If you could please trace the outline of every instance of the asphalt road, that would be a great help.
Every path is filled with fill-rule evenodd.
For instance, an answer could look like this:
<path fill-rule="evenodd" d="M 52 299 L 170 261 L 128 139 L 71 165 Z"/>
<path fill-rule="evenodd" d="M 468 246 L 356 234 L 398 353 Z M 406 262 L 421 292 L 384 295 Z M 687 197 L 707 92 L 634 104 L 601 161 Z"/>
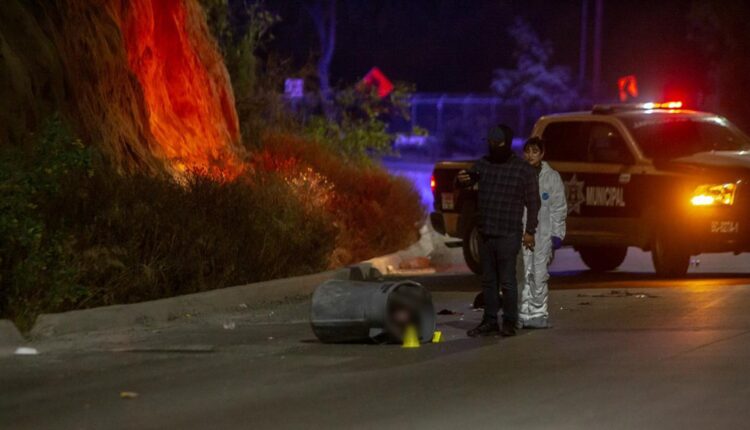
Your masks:
<path fill-rule="evenodd" d="M 459 266 L 417 279 L 433 290 L 436 308 L 459 312 L 438 318 L 445 341 L 415 349 L 370 345 L 324 345 L 316 341 L 306 319 L 308 303 L 291 303 L 259 315 L 231 314 L 204 319 L 182 320 L 168 326 L 66 337 L 35 344 L 41 354 L 0 358 L 0 429 L 17 429 L 365 428 L 471 429 L 496 428 L 746 428 L 750 419 L 750 272 L 748 256 L 704 256 L 685 280 L 659 280 L 651 276 L 647 253 L 631 252 L 621 271 L 599 276 L 585 271 L 573 253 L 562 251 L 555 261 L 551 306 L 552 330 L 523 331 L 515 338 L 468 339 L 463 332 L 477 323 L 481 315 L 469 308 L 479 280 Z"/>

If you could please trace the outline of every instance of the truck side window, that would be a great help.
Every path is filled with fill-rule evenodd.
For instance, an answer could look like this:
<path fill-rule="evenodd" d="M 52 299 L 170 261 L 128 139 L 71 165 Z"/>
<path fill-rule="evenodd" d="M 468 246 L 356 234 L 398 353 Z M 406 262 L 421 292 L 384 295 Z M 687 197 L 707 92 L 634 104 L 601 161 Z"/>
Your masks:
<path fill-rule="evenodd" d="M 545 159 L 552 161 L 564 161 L 585 162 L 588 149 L 588 123 L 577 121 L 570 121 L 568 122 L 554 122 L 547 125 L 542 133 L 542 137 L 546 143 Z"/>
<path fill-rule="evenodd" d="M 604 123 L 595 123 L 591 124 L 588 142 L 588 151 L 589 161 L 600 163 L 623 164 L 634 164 L 634 159 L 625 142 L 618 130 L 610 124 Z"/>

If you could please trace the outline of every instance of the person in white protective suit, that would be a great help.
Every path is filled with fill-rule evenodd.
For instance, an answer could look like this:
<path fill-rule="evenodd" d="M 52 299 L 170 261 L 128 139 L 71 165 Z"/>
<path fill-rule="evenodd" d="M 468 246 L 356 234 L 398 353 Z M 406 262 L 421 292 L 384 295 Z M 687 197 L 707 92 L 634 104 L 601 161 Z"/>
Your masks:
<path fill-rule="evenodd" d="M 539 173 L 539 188 L 541 203 L 538 219 L 538 226 L 535 236 L 535 247 L 531 249 L 522 249 L 524 269 L 523 281 L 520 298 L 518 325 L 524 328 L 549 328 L 548 313 L 548 282 L 549 276 L 548 267 L 552 260 L 554 251 L 560 248 L 566 232 L 567 205 L 564 185 L 558 172 L 551 168 L 547 162 L 543 161 L 545 149 L 544 141 L 540 138 L 534 137 L 526 141 L 524 145 L 524 157 Z"/>

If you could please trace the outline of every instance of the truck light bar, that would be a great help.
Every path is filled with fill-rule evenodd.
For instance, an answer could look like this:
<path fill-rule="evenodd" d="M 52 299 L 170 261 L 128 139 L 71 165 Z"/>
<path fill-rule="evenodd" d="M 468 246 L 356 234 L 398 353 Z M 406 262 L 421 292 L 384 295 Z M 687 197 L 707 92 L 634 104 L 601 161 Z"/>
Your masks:
<path fill-rule="evenodd" d="M 673 101 L 669 102 L 657 103 L 651 102 L 643 104 L 643 108 L 648 110 L 653 109 L 680 109 L 683 107 L 683 103 L 680 101 Z"/>
<path fill-rule="evenodd" d="M 670 110 L 681 109 L 683 108 L 683 101 L 670 101 L 668 102 L 657 102 L 639 103 L 617 104 L 613 104 L 595 105 L 592 110 L 592 113 L 597 114 L 605 114 L 617 112 L 643 110 L 666 109 Z"/>

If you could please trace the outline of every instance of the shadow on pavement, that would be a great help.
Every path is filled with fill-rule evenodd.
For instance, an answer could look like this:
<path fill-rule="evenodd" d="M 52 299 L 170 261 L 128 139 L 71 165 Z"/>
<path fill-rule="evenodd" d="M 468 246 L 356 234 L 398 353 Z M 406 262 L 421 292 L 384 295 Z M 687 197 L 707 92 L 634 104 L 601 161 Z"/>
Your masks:
<path fill-rule="evenodd" d="M 552 272 L 550 283 L 550 289 L 627 288 L 659 288 L 706 287 L 722 285 L 750 285 L 750 273 L 701 273 L 689 274 L 683 278 L 661 278 L 653 273 L 645 272 L 608 272 L 604 273 L 588 271 L 568 271 L 564 272 Z M 477 292 L 480 288 L 480 277 L 470 272 L 461 273 L 444 273 L 415 276 L 398 276 L 388 277 L 389 280 L 400 280 L 409 279 L 420 283 L 433 292 Z"/>
<path fill-rule="evenodd" d="M 705 287 L 723 285 L 739 285 L 750 284 L 750 273 L 701 273 L 689 274 L 682 278 L 663 278 L 649 272 L 616 272 L 600 273 L 587 271 L 579 272 L 555 272 L 551 274 L 552 278 L 550 282 L 551 289 L 607 288 L 658 288 Z"/>
<path fill-rule="evenodd" d="M 298 342 L 304 347 L 294 352 L 289 352 L 288 355 L 301 354 L 307 356 L 313 356 L 345 359 L 345 362 L 331 360 L 322 367 L 336 368 L 338 373 L 386 370 L 406 366 L 423 363 L 453 355 L 477 350 L 484 348 L 496 346 L 502 342 L 512 341 L 512 338 L 504 338 L 497 336 L 474 338 L 464 337 L 463 332 L 475 326 L 477 321 L 448 321 L 439 323 L 436 328 L 446 334 L 447 327 L 461 331 L 460 337 L 446 340 L 436 344 L 428 343 L 422 344 L 420 348 L 406 349 L 397 344 L 354 343 L 326 344 L 316 339 L 306 338 Z M 528 331 L 520 330 L 517 337 L 527 335 Z M 321 363 L 317 363 L 315 367 L 321 368 Z"/>

